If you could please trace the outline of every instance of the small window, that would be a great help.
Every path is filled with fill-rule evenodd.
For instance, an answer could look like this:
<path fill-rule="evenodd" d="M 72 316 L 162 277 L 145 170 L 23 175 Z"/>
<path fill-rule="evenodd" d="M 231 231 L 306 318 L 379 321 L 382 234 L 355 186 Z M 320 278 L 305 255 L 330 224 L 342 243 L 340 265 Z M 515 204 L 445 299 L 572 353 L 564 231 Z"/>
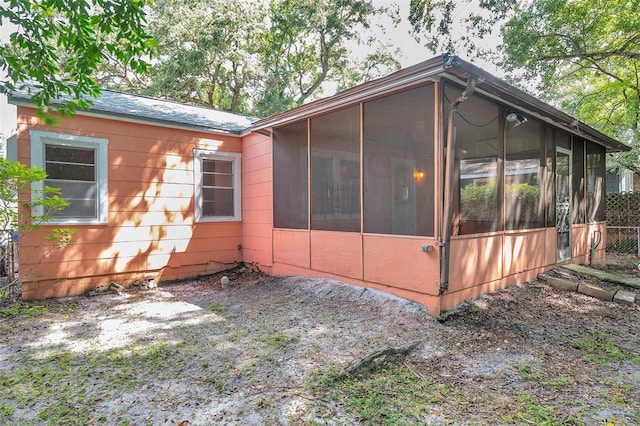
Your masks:
<path fill-rule="evenodd" d="M 241 155 L 237 153 L 226 153 L 195 150 L 195 207 L 196 221 L 234 221 L 241 220 L 240 193 L 240 173 Z"/>
<path fill-rule="evenodd" d="M 65 209 L 51 213 L 54 223 L 107 223 L 108 206 L 107 201 L 108 194 L 107 161 L 108 154 L 107 149 L 108 140 L 104 139 L 32 130 L 30 132 L 32 165 L 43 168 L 47 174 L 45 181 L 34 184 L 34 189 L 41 191 L 44 185 L 60 189 L 61 195 L 69 204 Z M 34 214 L 41 214 L 44 212 L 36 210 Z"/>

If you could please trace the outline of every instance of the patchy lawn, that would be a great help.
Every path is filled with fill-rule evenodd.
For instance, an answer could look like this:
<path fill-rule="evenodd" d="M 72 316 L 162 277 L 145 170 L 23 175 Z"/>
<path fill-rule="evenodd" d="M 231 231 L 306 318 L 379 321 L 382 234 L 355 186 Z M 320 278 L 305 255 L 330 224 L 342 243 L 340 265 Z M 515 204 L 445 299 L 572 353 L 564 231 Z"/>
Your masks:
<path fill-rule="evenodd" d="M 105 425 L 166 425 L 255 424 L 549 424 L 640 424 L 640 307 L 604 302 L 575 293 L 557 292 L 539 281 L 515 286 L 468 303 L 441 323 L 429 317 L 419 305 L 381 293 L 322 279 L 278 278 L 237 270 L 228 272 L 232 282 L 223 290 L 219 275 L 203 280 L 151 289 L 128 290 L 122 297 L 115 294 L 20 305 L 0 311 L 0 424 Z M 402 347 L 420 341 L 415 351 L 355 377 L 341 377 L 341 372 L 370 353 L 390 347 Z"/>

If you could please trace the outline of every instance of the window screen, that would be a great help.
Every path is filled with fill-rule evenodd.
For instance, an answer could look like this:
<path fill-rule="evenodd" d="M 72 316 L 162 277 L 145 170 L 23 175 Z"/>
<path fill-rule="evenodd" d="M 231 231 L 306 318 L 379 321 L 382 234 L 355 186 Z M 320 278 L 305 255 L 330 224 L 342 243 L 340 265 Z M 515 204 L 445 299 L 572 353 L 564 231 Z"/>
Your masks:
<path fill-rule="evenodd" d="M 427 85 L 364 103 L 364 231 L 370 233 L 429 236 L 433 236 L 434 208 L 434 147 L 433 143 L 434 91 L 432 85 Z"/>
<path fill-rule="evenodd" d="M 531 119 L 522 122 L 517 119 L 513 122 L 506 119 L 505 124 L 505 187 L 504 191 L 505 203 L 505 229 L 511 230 L 518 229 L 527 229 L 544 227 L 544 207 L 541 192 L 543 180 L 541 162 L 542 154 L 543 128 L 540 123 Z"/>
<path fill-rule="evenodd" d="M 501 172 L 498 160 L 502 155 L 502 147 L 503 141 L 499 134 L 499 118 L 501 110 L 497 105 L 477 95 L 473 95 L 459 105 L 458 112 L 454 118 L 456 127 L 456 153 L 455 164 L 458 181 L 454 183 L 458 188 L 454 202 L 456 213 L 453 223 L 453 234 L 469 234 L 502 230 L 502 215 L 499 207 L 501 202 L 500 197 Z M 462 89 L 447 85 L 445 89 L 445 111 L 447 119 L 452 104 L 462 92 Z"/>
<path fill-rule="evenodd" d="M 572 168 L 572 223 L 576 224 L 585 223 L 586 208 L 585 189 L 585 157 L 584 153 L 585 145 L 585 140 L 574 138 L 573 142 L 572 157 L 573 155 Z"/>
<path fill-rule="evenodd" d="M 594 143 L 587 143 L 587 218 L 588 222 L 605 221 L 605 206 L 606 202 L 605 195 L 605 177 L 606 173 L 605 160 L 605 148 Z"/>
<path fill-rule="evenodd" d="M 45 144 L 45 170 L 47 174 L 45 185 L 61 189 L 61 196 L 70 204 L 62 210 L 52 212 L 50 215 L 61 218 L 95 218 L 97 214 L 96 156 L 96 149 L 80 148 Z"/>
<path fill-rule="evenodd" d="M 308 171 L 307 121 L 297 123 L 279 128 L 274 129 L 274 228 L 308 229 Z"/>
<path fill-rule="evenodd" d="M 556 227 L 555 208 L 556 201 L 555 198 L 555 154 L 556 150 L 554 138 L 555 133 L 554 128 L 546 127 L 545 132 L 546 162 L 546 189 L 545 193 L 546 215 L 546 227 Z"/>
<path fill-rule="evenodd" d="M 312 210 L 311 219 L 311 229 L 356 232 L 360 232 L 361 228 L 360 211 L 360 137 L 359 126 L 360 122 L 359 105 L 311 119 L 310 139 L 311 153 L 311 188 L 312 192 L 311 205 Z"/>
<path fill-rule="evenodd" d="M 234 216 L 234 179 L 233 160 L 229 161 L 216 159 L 202 159 L 202 212 L 203 216 Z"/>

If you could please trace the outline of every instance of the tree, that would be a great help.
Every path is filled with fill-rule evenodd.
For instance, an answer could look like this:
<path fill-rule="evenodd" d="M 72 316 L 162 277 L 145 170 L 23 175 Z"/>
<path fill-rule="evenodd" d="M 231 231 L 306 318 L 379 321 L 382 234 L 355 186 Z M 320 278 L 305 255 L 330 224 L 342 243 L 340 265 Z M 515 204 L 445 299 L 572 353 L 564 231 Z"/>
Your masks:
<path fill-rule="evenodd" d="M 521 78 L 537 82 L 536 88 L 541 97 L 556 103 L 565 110 L 606 133 L 628 143 L 633 147 L 633 152 L 614 155 L 614 166 L 625 167 L 640 175 L 638 159 L 640 152 L 640 14 L 634 13 L 640 6 L 640 1 L 612 0 L 606 2 L 545 0 L 535 2 L 508 20 L 502 30 L 503 38 L 504 65 L 509 69 L 520 69 L 525 70 Z"/>
<path fill-rule="evenodd" d="M 7 281 L 0 285 L 0 303 L 6 299 L 11 299 L 16 295 L 14 291 L 19 278 L 13 270 L 12 251 L 13 253 L 12 242 L 15 231 L 22 236 L 27 232 L 39 229 L 52 219 L 52 213 L 65 208 L 69 204 L 61 198 L 59 189 L 46 186 L 42 191 L 32 190 L 31 199 L 19 198 L 19 193 L 24 190 L 28 190 L 31 184 L 46 179 L 46 173 L 42 169 L 35 167 L 27 168 L 23 163 L 8 161 L 0 157 L 0 244 L 2 248 L 2 266 L 6 268 Z M 70 242 L 74 229 L 51 229 L 46 235 L 45 239 L 48 244 L 47 251 L 64 246 Z M 42 207 L 44 214 L 34 214 L 32 209 L 36 207 Z"/>
<path fill-rule="evenodd" d="M 446 51 L 452 53 L 463 51 L 470 57 L 483 57 L 495 55 L 496 51 L 486 43 L 487 39 L 496 35 L 505 19 L 513 15 L 517 2 L 513 0 L 411 0 L 408 20 L 411 26 L 414 37 L 434 53 Z"/>
<path fill-rule="evenodd" d="M 145 33 L 145 9 L 150 0 L 117 1 L 113 0 L 10 0 L 0 4 L 0 24 L 9 23 L 17 26 L 8 43 L 0 45 L 0 69 L 8 76 L 0 81 L 0 92 L 7 94 L 29 82 L 32 98 L 44 117 L 51 118 L 47 113 L 55 101 L 65 100 L 55 107 L 60 114 L 73 114 L 76 108 L 87 108 L 90 104 L 90 99 L 98 95 L 101 89 L 92 76 L 101 63 L 110 57 L 116 58 L 128 67 L 138 72 L 144 71 L 148 64 L 141 58 L 151 53 L 154 45 L 153 39 Z"/>
<path fill-rule="evenodd" d="M 263 115 L 273 114 L 301 104 L 320 93 L 325 83 L 332 82 L 341 87 L 352 85 L 399 68 L 399 64 L 386 46 L 380 46 L 364 58 L 353 58 L 354 51 L 364 44 L 379 43 L 373 38 L 363 39 L 361 34 L 366 33 L 371 27 L 373 18 L 384 13 L 394 13 L 392 8 L 375 8 L 369 0 L 272 0 L 269 10 L 270 29 L 263 37 L 261 51 L 262 63 L 265 68 L 264 87 L 261 97 L 257 100 L 257 111 Z"/>
<path fill-rule="evenodd" d="M 248 112 L 251 104 L 249 91 L 255 88 L 260 71 L 257 54 L 257 41 L 260 33 L 264 31 L 266 12 L 261 2 L 251 2 L 244 0 L 158 0 L 150 12 L 150 32 L 159 42 L 157 60 L 151 70 L 143 92 L 150 95 L 166 97 L 177 101 L 241 112 Z"/>
<path fill-rule="evenodd" d="M 477 11 L 467 16 L 460 22 L 454 22 L 455 9 L 461 3 L 450 0 L 433 1 L 425 0 L 411 0 L 411 21 L 416 35 L 437 28 L 429 39 L 431 47 L 443 45 L 440 36 L 444 36 L 448 46 L 482 56 L 490 55 L 509 73 L 511 81 L 611 136 L 629 143 L 633 149 L 630 153 L 615 154 L 611 168 L 625 167 L 639 174 L 640 134 L 640 14 L 634 13 L 640 6 L 640 1 L 613 0 L 605 2 L 581 0 L 540 0 L 523 3 L 503 0 L 479 0 Z M 503 41 L 491 51 L 481 48 L 481 41 L 489 35 L 494 35 L 498 29 Z M 467 28 L 456 40 L 455 27 Z M 473 2 L 465 0 L 467 6 Z"/>
<path fill-rule="evenodd" d="M 271 0 L 267 8 L 264 1 L 231 0 L 160 0 L 152 7 L 150 15 L 150 32 L 159 40 L 158 57 L 146 79 L 125 76 L 116 60 L 101 71 L 107 86 L 121 88 L 123 84 L 131 84 L 136 91 L 188 103 L 259 115 L 267 115 L 286 110 L 320 94 L 324 86 L 343 88 L 378 76 L 399 67 L 390 48 L 371 37 L 366 38 L 373 19 L 387 12 L 397 19 L 393 8 L 374 8 L 369 0 L 314 1 L 310 0 Z M 365 56 L 353 57 L 353 51 L 363 44 L 371 46 L 373 50 Z"/>
<path fill-rule="evenodd" d="M 0 4 L 0 25 L 11 24 L 17 28 L 10 35 L 8 43 L 0 44 L 0 70 L 4 76 L 0 79 L 0 93 L 9 94 L 17 89 L 29 91 L 42 117 L 48 122 L 53 122 L 52 110 L 64 115 L 72 115 L 77 108 L 87 108 L 91 103 L 91 99 L 99 94 L 100 88 L 92 76 L 102 62 L 110 57 L 115 58 L 127 67 L 138 72 L 144 71 L 148 64 L 140 58 L 151 53 L 155 42 L 145 32 L 145 9 L 149 0 L 116 1 L 112 0 L 8 0 Z M 29 168 L 18 162 L 11 162 L 0 158 L 0 230 L 25 232 L 39 228 L 49 220 L 51 212 L 64 208 L 67 204 L 55 189 L 46 187 L 43 193 L 32 192 L 29 198 L 18 198 L 19 191 L 28 190 L 31 183 L 44 180 L 47 174 L 41 169 Z M 50 229 L 44 238 L 50 249 L 69 243 L 73 229 Z M 0 299 L 13 296 L 18 277 L 14 276 L 9 266 L 9 281 L 0 287 Z M 46 214 L 33 216 L 31 208 L 44 206 Z M 13 237 L 4 235 L 2 243 L 9 245 Z"/>

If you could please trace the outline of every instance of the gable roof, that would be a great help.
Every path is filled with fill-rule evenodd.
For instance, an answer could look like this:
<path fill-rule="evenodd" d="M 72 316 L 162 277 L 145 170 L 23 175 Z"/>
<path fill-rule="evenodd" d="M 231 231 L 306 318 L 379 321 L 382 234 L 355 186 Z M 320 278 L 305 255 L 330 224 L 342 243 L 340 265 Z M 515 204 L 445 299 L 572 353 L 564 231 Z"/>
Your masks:
<path fill-rule="evenodd" d="M 606 147 L 608 152 L 629 151 L 630 147 L 606 135 L 598 130 L 492 75 L 484 70 L 454 55 L 444 54 L 378 79 L 348 89 L 329 97 L 311 102 L 288 111 L 255 121 L 252 128 L 255 132 L 326 112 L 424 82 L 445 79 L 456 82 L 464 86 L 469 78 L 476 78 L 476 92 L 494 99 L 500 103 L 586 139 Z"/>
<path fill-rule="evenodd" d="M 92 100 L 93 104 L 86 110 L 76 110 L 76 114 L 85 115 L 94 115 L 118 119 L 126 121 L 140 122 L 148 124 L 182 128 L 207 132 L 242 136 L 250 130 L 251 125 L 257 118 L 211 108 L 200 107 L 189 105 L 143 96 L 102 89 L 100 97 Z M 9 100 L 13 104 L 34 107 L 28 87 L 12 93 Z"/>

